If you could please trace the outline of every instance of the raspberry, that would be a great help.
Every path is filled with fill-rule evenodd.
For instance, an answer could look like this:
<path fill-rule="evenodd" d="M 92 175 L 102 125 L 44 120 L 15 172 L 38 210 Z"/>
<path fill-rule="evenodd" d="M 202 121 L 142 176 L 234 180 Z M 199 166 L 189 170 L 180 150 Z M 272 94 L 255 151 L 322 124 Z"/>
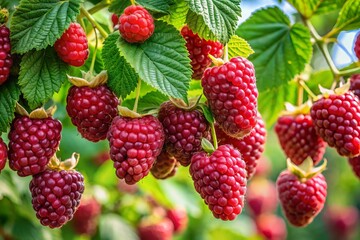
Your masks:
<path fill-rule="evenodd" d="M 177 168 L 177 160 L 173 157 L 169 155 L 166 151 L 162 151 L 155 161 L 150 171 L 153 176 L 158 179 L 165 179 L 175 175 Z"/>
<path fill-rule="evenodd" d="M 10 131 L 8 136 L 9 140 L 9 162 L 10 168 L 17 172 L 19 176 L 25 176 L 38 174 L 46 169 L 46 166 L 58 148 L 60 142 L 62 126 L 60 121 L 57 120 L 50 117 L 42 119 L 32 119 L 26 116 L 22 116 L 20 117 L 16 117 L 12 123 Z"/>
<path fill-rule="evenodd" d="M 264 235 L 264 239 L 271 240 L 286 240 L 287 232 L 286 225 L 283 219 L 273 214 L 266 214 L 259 216 L 256 220 L 256 224 L 257 230 L 263 237 Z"/>
<path fill-rule="evenodd" d="M 100 166 L 109 160 L 110 160 L 110 155 L 108 151 L 102 151 L 95 155 L 92 159 L 94 164 L 98 166 Z"/>
<path fill-rule="evenodd" d="M 340 239 L 349 240 L 355 238 L 351 238 L 352 233 L 356 230 L 358 222 L 359 216 L 358 209 L 354 207 L 350 206 L 328 206 L 328 208 L 324 214 L 324 220 L 327 227 L 330 233 L 334 238 L 332 239 Z"/>
<path fill-rule="evenodd" d="M 189 166 L 191 158 L 194 153 L 202 150 L 201 145 L 201 139 L 204 138 L 210 139 L 210 128 L 203 114 L 198 110 L 187 110 L 176 107 L 172 102 L 169 101 L 164 103 L 160 106 L 158 117 L 164 128 L 166 138 L 165 143 L 166 149 L 169 154 L 173 156 L 184 166 Z"/>
<path fill-rule="evenodd" d="M 338 153 L 343 156 L 352 157 L 356 156 L 360 154 L 360 103 L 358 98 L 351 92 L 347 92 L 341 95 L 331 94 L 326 98 L 324 97 L 315 102 L 311 108 L 311 117 L 313 120 L 315 128 L 317 134 L 327 142 L 330 147 L 335 147 Z"/>
<path fill-rule="evenodd" d="M 7 156 L 8 158 L 7 153 L 7 147 L 2 138 L 0 136 L 0 173 L 2 169 L 3 170 L 6 164 Z"/>
<path fill-rule="evenodd" d="M 141 6 L 137 6 L 131 5 L 125 9 L 123 14 L 119 17 L 119 31 L 121 35 L 127 42 L 132 43 L 141 43 L 145 41 L 150 38 L 154 31 L 154 21 L 150 13 L 146 9 Z"/>
<path fill-rule="evenodd" d="M 111 16 L 111 20 L 113 24 L 113 28 L 114 27 L 118 24 L 119 24 L 119 16 L 117 14 L 113 13 Z"/>
<path fill-rule="evenodd" d="M 231 137 L 227 135 L 216 125 L 216 132 L 218 139 L 219 145 L 227 144 L 231 144 L 240 151 L 242 157 L 246 164 L 247 178 L 250 179 L 255 172 L 258 160 L 259 160 L 264 150 L 264 146 L 266 138 L 266 131 L 264 123 L 260 115 L 258 115 L 257 123 L 251 133 L 245 137 L 241 139 L 236 139 Z"/>
<path fill-rule="evenodd" d="M 170 240 L 172 239 L 173 231 L 173 226 L 172 222 L 168 219 L 164 218 L 157 222 L 155 222 L 141 221 L 138 227 L 138 232 L 140 239 L 141 240 Z"/>
<path fill-rule="evenodd" d="M 181 30 L 181 34 L 186 41 L 186 46 L 189 53 L 189 57 L 191 60 L 191 64 L 193 72 L 192 78 L 197 80 L 201 78 L 206 68 L 210 66 L 212 62 L 208 55 L 210 54 L 216 58 L 220 58 L 223 53 L 223 45 L 219 41 L 215 41 L 207 40 L 200 38 L 198 34 L 193 33 L 191 29 L 187 26 L 184 26 Z"/>
<path fill-rule="evenodd" d="M 150 115 L 139 118 L 132 118 L 117 116 L 113 121 L 109 130 L 107 138 L 108 138 L 110 146 L 110 154 L 111 158 L 114 162 L 114 166 L 116 170 L 116 175 L 121 179 L 125 179 L 127 184 L 133 184 L 137 182 L 147 175 L 155 160 L 161 152 L 164 141 L 164 132 L 161 124 L 158 119 Z"/>
<path fill-rule="evenodd" d="M 32 201 L 33 207 L 36 212 L 36 216 L 42 225 L 52 228 L 59 228 L 72 219 L 76 210 L 79 205 L 82 194 L 84 190 L 84 178 L 80 173 L 74 170 L 68 170 L 70 171 L 63 170 L 59 171 L 47 169 L 47 170 L 36 175 L 34 175 L 30 183 L 30 189 L 32 196 Z"/>
<path fill-rule="evenodd" d="M 10 31 L 7 27 L 3 25 L 4 26 L 0 26 L 0 85 L 4 83 L 9 77 L 10 73 L 10 70 L 13 64 L 13 62 L 11 54 L 10 33 Z"/>
<path fill-rule="evenodd" d="M 83 234 L 85 235 L 92 236 L 95 234 L 98 223 L 98 217 L 100 216 L 101 210 L 101 206 L 95 198 L 89 198 L 87 199 L 82 199 L 78 208 L 74 215 L 72 222 L 75 232 L 79 234 Z"/>
<path fill-rule="evenodd" d="M 72 123 L 76 126 L 82 137 L 90 141 L 95 142 L 105 139 L 113 118 L 117 116 L 118 112 L 117 108 L 119 101 L 113 92 L 105 85 L 101 85 L 93 88 L 85 86 L 83 87 L 72 86 L 69 90 L 67 98 L 67 103 L 66 110 L 71 119 Z"/>
<path fill-rule="evenodd" d="M 266 177 L 271 171 L 271 163 L 269 159 L 263 156 L 258 160 L 258 163 L 256 167 L 256 170 L 254 174 L 254 177 Z"/>
<path fill-rule="evenodd" d="M 351 76 L 350 81 L 350 90 L 352 90 L 355 95 L 359 98 L 360 98 L 360 74 L 355 74 Z"/>
<path fill-rule="evenodd" d="M 204 152 L 199 152 L 193 155 L 190 166 L 190 173 L 193 180 L 196 191 L 199 193 L 209 207 L 215 217 L 224 220 L 234 220 L 238 214 L 240 214 L 244 205 L 244 196 L 246 192 L 246 185 L 247 181 L 246 176 L 245 162 L 241 158 L 240 152 L 231 145 L 222 145 L 209 156 Z"/>
<path fill-rule="evenodd" d="M 298 165 L 300 165 L 307 157 L 311 157 L 315 165 L 322 160 L 326 148 L 326 144 L 317 134 L 315 130 L 314 124 L 309 114 L 301 114 L 293 116 L 291 115 L 286 115 L 279 117 L 275 126 L 275 131 L 281 146 L 285 153 L 287 157 L 291 159 L 291 161 Z"/>
<path fill-rule="evenodd" d="M 88 42 L 86 36 L 86 34 L 80 24 L 76 23 L 71 23 L 69 27 L 63 34 L 60 39 L 56 41 L 54 46 L 55 50 L 60 58 L 65 62 L 72 66 L 78 67 L 83 66 L 85 62 L 89 55 Z"/>
<path fill-rule="evenodd" d="M 276 188 L 275 184 L 271 181 L 264 178 L 255 178 L 249 183 L 247 190 L 246 200 L 249 211 L 252 216 L 257 217 L 265 213 L 270 213 L 275 211 L 277 206 L 277 195 Z"/>
<path fill-rule="evenodd" d="M 248 135 L 255 126 L 257 121 L 257 102 L 258 92 L 256 86 L 255 71 L 251 62 L 244 58 L 240 57 L 236 57 L 218 67 L 216 66 L 205 70 L 202 80 L 203 91 L 208 101 L 211 110 L 220 128 L 227 134 L 235 138 L 240 138 Z"/>
<path fill-rule="evenodd" d="M 327 191 L 327 185 L 324 176 L 320 173 L 315 176 L 311 178 L 300 181 L 298 177 L 289 171 L 285 169 L 279 176 L 276 183 L 277 187 L 278 195 L 284 213 L 289 222 L 293 225 L 299 227 L 303 227 L 311 223 L 316 215 L 321 211 L 324 205 L 326 199 Z"/>
<path fill-rule="evenodd" d="M 356 37 L 356 39 L 354 45 L 354 51 L 356 56 L 360 61 L 360 33 L 358 33 Z"/>
<path fill-rule="evenodd" d="M 358 157 L 349 158 L 349 163 L 355 175 L 360 179 L 360 156 L 356 156 Z"/>
<path fill-rule="evenodd" d="M 170 219 L 173 224 L 174 228 L 174 233 L 182 233 L 187 227 L 188 223 L 188 219 L 187 212 L 182 208 L 175 208 L 171 209 L 168 209 L 166 212 L 166 217 Z"/>

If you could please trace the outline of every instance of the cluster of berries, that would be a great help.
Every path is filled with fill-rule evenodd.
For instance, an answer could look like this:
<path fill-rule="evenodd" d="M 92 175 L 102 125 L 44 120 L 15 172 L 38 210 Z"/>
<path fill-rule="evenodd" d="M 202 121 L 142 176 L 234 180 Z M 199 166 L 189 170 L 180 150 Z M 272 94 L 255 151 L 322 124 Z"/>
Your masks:
<path fill-rule="evenodd" d="M 7 81 L 10 75 L 10 71 L 13 64 L 13 58 L 11 54 L 10 30 L 5 24 L 6 24 L 8 18 L 8 14 L 7 10 L 3 9 L 1 15 L 5 15 L 2 22 L 0 22 L 0 85 Z"/>

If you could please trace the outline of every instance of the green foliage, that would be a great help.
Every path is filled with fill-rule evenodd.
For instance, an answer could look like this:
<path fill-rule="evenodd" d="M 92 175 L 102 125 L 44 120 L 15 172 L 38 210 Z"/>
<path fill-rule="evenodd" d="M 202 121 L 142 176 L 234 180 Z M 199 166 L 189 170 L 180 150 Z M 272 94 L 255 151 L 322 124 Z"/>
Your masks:
<path fill-rule="evenodd" d="M 22 0 L 14 13 L 11 23 L 11 33 L 12 51 L 16 53 L 24 53 L 33 49 L 39 50 L 44 49 L 49 45 L 53 45 L 55 42 L 69 26 L 72 21 L 75 21 L 76 17 L 79 13 L 80 1 L 76 0 L 67 0 L 63 1 L 53 0 Z"/>
<path fill-rule="evenodd" d="M 345 30 L 352 30 L 356 29 L 360 27 L 360 1 L 356 0 L 348 0 L 343 6 L 339 14 L 339 17 L 334 27 L 334 29 L 338 32 Z"/>
<path fill-rule="evenodd" d="M 140 97 L 138 105 L 138 112 L 142 113 L 146 113 L 152 110 L 154 110 L 158 108 L 164 102 L 168 100 L 169 99 L 158 91 L 152 91 L 141 97 Z M 128 99 L 124 101 L 122 105 L 131 109 L 133 108 L 135 101 L 134 97 L 133 99 Z"/>
<path fill-rule="evenodd" d="M 294 6 L 299 12 L 300 14 L 306 18 L 310 18 L 314 13 L 322 2 L 324 2 L 324 0 L 289 0 L 288 2 Z"/>
<path fill-rule="evenodd" d="M 187 95 L 186 93 L 189 87 L 189 82 L 191 77 L 190 62 L 184 40 L 175 28 L 161 21 L 157 21 L 155 24 L 155 30 L 153 35 L 147 41 L 142 44 L 128 44 L 124 39 L 119 39 L 117 44 L 122 54 L 125 58 L 135 70 L 141 79 L 164 94 L 170 96 L 187 100 Z"/>
<path fill-rule="evenodd" d="M 38 51 L 31 51 L 25 54 L 22 60 L 19 79 L 19 84 L 26 100 L 28 101 L 29 105 L 33 109 L 43 104 L 51 98 L 55 92 L 58 92 L 63 83 L 67 78 L 66 74 L 69 69 L 68 65 L 59 59 L 54 49 L 49 46 L 47 49 Z"/>
<path fill-rule="evenodd" d="M 130 0 L 113 0 L 110 5 L 109 7 L 109 11 L 115 13 L 119 15 L 122 14 L 125 8 L 131 5 L 131 4 Z"/>
<path fill-rule="evenodd" d="M 182 0 L 174 0 L 175 3 L 172 5 L 171 6 L 169 10 L 170 11 L 170 15 L 164 16 L 162 19 L 179 29 L 183 26 L 186 20 L 186 17 L 189 10 L 189 7 L 186 1 Z"/>
<path fill-rule="evenodd" d="M 310 34 L 307 28 L 299 23 L 291 24 L 287 16 L 277 7 L 271 7 L 257 11 L 237 29 L 236 33 L 248 41 L 255 53 L 248 58 L 253 62 L 256 70 L 257 85 L 260 92 L 276 88 L 286 84 L 293 79 L 296 74 L 300 74 L 305 69 L 305 64 L 309 62 L 312 55 L 312 46 L 310 40 Z"/>
<path fill-rule="evenodd" d="M 187 18 L 187 22 L 189 26 L 194 32 L 198 32 L 200 36 L 206 39 L 215 37 L 222 43 L 226 44 L 234 33 L 237 26 L 237 21 L 241 15 L 240 2 L 242 0 L 189 0 L 189 4 L 190 10 Z M 209 31 L 204 31 L 206 25 Z"/>
<path fill-rule="evenodd" d="M 234 57 L 240 56 L 246 58 L 247 58 L 252 54 L 255 52 L 253 50 L 247 41 L 243 39 L 236 35 L 233 35 L 230 40 L 228 44 L 228 51 L 229 57 L 230 59 Z"/>
<path fill-rule="evenodd" d="M 0 134 L 7 131 L 10 122 L 13 120 L 14 116 L 14 111 L 16 102 L 19 100 L 20 92 L 19 88 L 17 87 L 16 82 L 14 78 L 10 77 L 10 78 L 5 84 L 1 85 L 0 86 Z"/>
<path fill-rule="evenodd" d="M 136 0 L 137 3 L 154 12 L 156 12 L 168 14 L 170 9 L 171 5 L 174 4 L 174 0 Z"/>
<path fill-rule="evenodd" d="M 119 239 L 120 236 L 122 239 L 131 240 L 137 240 L 139 239 L 135 232 L 135 230 L 127 223 L 117 215 L 113 214 L 106 214 L 101 217 L 100 222 L 99 231 L 100 229 L 100 239 L 105 240 L 114 240 Z"/>

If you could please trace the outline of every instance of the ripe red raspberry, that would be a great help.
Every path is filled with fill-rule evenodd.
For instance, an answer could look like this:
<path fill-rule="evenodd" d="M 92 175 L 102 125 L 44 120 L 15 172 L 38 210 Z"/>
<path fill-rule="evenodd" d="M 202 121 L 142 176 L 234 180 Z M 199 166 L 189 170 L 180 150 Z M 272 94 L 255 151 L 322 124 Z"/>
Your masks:
<path fill-rule="evenodd" d="M 360 98 L 360 74 L 355 74 L 351 76 L 350 81 L 350 90 L 352 90 L 355 95 L 359 98 Z"/>
<path fill-rule="evenodd" d="M 13 62 L 11 54 L 10 31 L 5 25 L 1 26 L 0 27 L 0 85 L 4 83 L 8 78 L 10 74 L 10 70 L 13 64 Z"/>
<path fill-rule="evenodd" d="M 140 6 L 131 5 L 125 9 L 123 14 L 119 17 L 119 31 L 121 35 L 127 42 L 132 43 L 140 43 L 145 41 L 150 38 L 154 31 L 154 22 L 153 18 L 149 12 L 144 8 Z"/>
<path fill-rule="evenodd" d="M 356 56 L 360 61 L 360 33 L 358 33 L 355 40 L 354 45 L 354 51 Z"/>
<path fill-rule="evenodd" d="M 281 146 L 287 157 L 291 159 L 291 161 L 298 165 L 302 163 L 307 157 L 311 157 L 315 165 L 322 160 L 326 148 L 326 144 L 317 134 L 315 130 L 314 123 L 309 114 L 299 114 L 297 115 L 286 115 L 279 117 L 276 124 L 274 128 Z"/>
<path fill-rule="evenodd" d="M 156 158 L 161 152 L 164 141 L 164 133 L 163 128 L 158 119 L 150 115 L 139 118 L 133 118 L 118 116 L 114 119 L 109 130 L 107 138 L 108 138 L 110 146 L 110 154 L 111 158 L 114 162 L 114 166 L 116 170 L 116 175 L 121 179 L 125 179 L 127 184 L 134 184 L 140 180 L 148 174 Z"/>
<path fill-rule="evenodd" d="M 278 196 L 284 213 L 289 222 L 293 225 L 299 227 L 303 227 L 311 223 L 313 220 L 323 208 L 326 199 L 327 191 L 327 185 L 324 176 L 320 173 L 313 177 L 308 179 L 300 180 L 298 176 L 295 175 L 288 170 L 284 170 L 279 176 L 276 183 L 277 185 Z"/>
<path fill-rule="evenodd" d="M 222 65 L 206 69 L 202 78 L 202 82 L 203 90 L 215 119 L 221 129 L 227 134 L 235 138 L 241 138 L 249 134 L 256 124 L 257 120 L 257 101 L 258 93 L 256 85 L 255 71 L 252 63 L 246 59 L 241 57 L 236 57 Z"/>
<path fill-rule="evenodd" d="M 328 230 L 333 237 L 333 239 L 339 239 L 346 240 L 355 239 L 351 237 L 357 227 L 359 216 L 358 209 L 354 207 L 350 206 L 328 206 L 328 208 L 324 214 L 324 220 Z"/>
<path fill-rule="evenodd" d="M 257 231 L 267 240 L 286 240 L 287 232 L 287 230 L 286 225 L 283 219 L 273 214 L 265 214 L 260 216 L 256 219 L 256 223 Z"/>
<path fill-rule="evenodd" d="M 80 173 L 74 170 L 59 170 L 61 171 L 47 169 L 47 170 L 36 175 L 34 175 L 30 183 L 30 189 L 32 196 L 32 201 L 33 207 L 36 212 L 36 216 L 42 225 L 52 228 L 59 228 L 72 219 L 76 210 L 79 205 L 82 194 L 84 190 L 84 178 Z"/>
<path fill-rule="evenodd" d="M 96 233 L 96 229 L 98 224 L 98 217 L 100 216 L 101 210 L 101 206 L 98 201 L 94 198 L 89 198 L 87 199 L 82 199 L 78 208 L 74 215 L 72 222 L 75 232 L 79 234 L 83 234 L 85 235 L 92 236 Z"/>
<path fill-rule="evenodd" d="M 240 152 L 231 145 L 222 145 L 209 156 L 204 152 L 199 152 L 193 155 L 190 166 L 190 173 L 194 182 L 195 189 L 201 196 L 209 207 L 215 217 L 224 220 L 234 220 L 238 214 L 240 214 L 244 205 L 244 196 L 246 192 L 246 185 L 247 181 L 246 176 L 245 162 L 242 160 Z"/>
<path fill-rule="evenodd" d="M 111 90 L 105 85 L 100 85 L 92 88 L 87 86 L 82 87 L 72 86 L 69 90 L 67 98 L 67 103 L 66 110 L 71 119 L 72 123 L 76 126 L 81 135 L 88 140 L 94 142 L 105 139 L 113 118 L 117 116 L 118 114 L 117 106 L 119 105 L 119 100 Z"/>
<path fill-rule="evenodd" d="M 2 138 L 0 136 L 0 173 L 2 169 L 3 170 L 6 164 L 7 156 L 8 158 L 7 153 L 7 147 Z"/>
<path fill-rule="evenodd" d="M 360 179 L 360 156 L 356 156 L 358 157 L 349 158 L 349 163 L 355 175 Z"/>
<path fill-rule="evenodd" d="M 311 117 L 313 120 L 315 128 L 317 134 L 327 142 L 329 146 L 334 147 L 340 155 L 350 157 L 356 156 L 360 154 L 360 103 L 358 98 L 351 92 L 347 92 L 341 95 L 331 94 L 327 97 L 324 97 L 315 102 L 311 108 Z"/>
<path fill-rule="evenodd" d="M 88 42 L 86 36 L 86 34 L 80 24 L 76 23 L 71 23 L 69 27 L 63 34 L 55 43 L 54 48 L 60 58 L 65 62 L 72 66 L 78 67 L 84 64 L 89 55 Z"/>
<path fill-rule="evenodd" d="M 117 14 L 113 13 L 111 16 L 111 20 L 113 24 L 113 27 L 115 27 L 115 25 L 119 24 L 119 16 Z"/>
<path fill-rule="evenodd" d="M 200 111 L 195 109 L 191 110 L 186 110 L 175 106 L 172 102 L 169 101 L 164 103 L 160 106 L 158 117 L 164 128 L 165 136 L 165 141 L 166 151 L 173 156 L 184 166 L 189 166 L 191 158 L 194 153 L 202 150 L 201 143 L 202 138 L 210 139 L 210 128 L 204 116 Z"/>
<path fill-rule="evenodd" d="M 256 169 L 257 163 L 261 156 L 263 152 L 266 138 L 266 131 L 264 123 L 260 115 L 259 114 L 255 127 L 250 134 L 245 137 L 241 139 L 236 139 L 231 137 L 226 134 L 216 125 L 216 132 L 218 141 L 220 145 L 227 144 L 231 144 L 240 151 L 242 158 L 246 162 L 247 179 L 250 179 L 254 174 Z"/>
<path fill-rule="evenodd" d="M 177 160 L 173 157 L 169 155 L 166 151 L 162 151 L 160 155 L 155 160 L 154 164 L 150 170 L 152 175 L 156 178 L 159 179 L 165 179 L 174 176 L 176 172 L 177 168 Z"/>
<path fill-rule="evenodd" d="M 173 224 L 174 228 L 174 233 L 178 234 L 183 232 L 187 227 L 188 223 L 188 218 L 186 210 L 182 208 L 176 207 L 178 208 L 168 209 L 166 212 L 166 217 L 170 219 Z"/>
<path fill-rule="evenodd" d="M 275 211 L 277 206 L 277 195 L 275 183 L 271 181 L 264 178 L 254 178 L 249 184 L 247 190 L 246 199 L 247 205 L 249 212 L 252 216 L 257 217 L 265 213 L 271 213 Z"/>
<path fill-rule="evenodd" d="M 147 221 L 141 221 L 138 227 L 138 232 L 140 239 L 141 240 L 172 240 L 173 232 L 173 226 L 172 222 L 168 219 L 164 218 L 159 221 L 155 222 Z"/>
<path fill-rule="evenodd" d="M 40 119 L 33 119 L 26 116 L 19 116 L 21 117 L 16 117 L 12 123 L 10 131 L 8 136 L 9 140 L 9 162 L 10 168 L 17 172 L 20 177 L 38 174 L 46 169 L 46 166 L 58 148 L 60 142 L 62 126 L 60 121 L 51 117 Z"/>
<path fill-rule="evenodd" d="M 191 60 L 191 64 L 193 72 L 192 79 L 201 79 L 202 76 L 206 68 L 210 66 L 212 62 L 208 55 L 210 54 L 216 58 L 220 58 L 223 53 L 223 45 L 218 41 L 207 40 L 200 38 L 198 34 L 193 33 L 191 29 L 187 26 L 185 26 L 181 29 L 181 33 L 186 42 L 186 46 L 189 53 L 189 57 Z"/>

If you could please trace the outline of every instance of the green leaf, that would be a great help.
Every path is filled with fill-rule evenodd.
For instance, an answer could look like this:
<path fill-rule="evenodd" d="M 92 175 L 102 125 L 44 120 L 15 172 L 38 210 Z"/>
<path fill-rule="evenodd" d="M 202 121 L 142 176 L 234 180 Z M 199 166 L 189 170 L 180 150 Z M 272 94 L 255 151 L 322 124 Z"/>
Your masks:
<path fill-rule="evenodd" d="M 345 30 L 352 30 L 356 29 L 360 27 L 360 1 L 358 0 L 348 0 L 344 5 L 339 14 L 339 16 L 336 23 L 334 27 L 337 33 L 338 32 Z"/>
<path fill-rule="evenodd" d="M 209 40 L 217 40 L 217 38 L 207 25 L 205 23 L 204 18 L 191 10 L 189 10 L 186 19 L 187 25 L 188 25 L 190 29 L 196 33 L 202 38 Z"/>
<path fill-rule="evenodd" d="M 252 54 L 255 52 L 253 50 L 247 41 L 243 39 L 236 35 L 235 35 L 233 36 L 232 36 L 228 44 L 228 51 L 229 57 L 230 59 L 234 57 L 240 56 L 246 58 L 247 58 Z"/>
<path fill-rule="evenodd" d="M 187 50 L 185 46 L 185 41 L 174 27 L 162 21 L 155 21 L 155 30 L 153 35 L 148 40 L 141 44 L 131 44 L 120 38 L 117 43 L 121 53 L 139 75 L 141 79 L 164 94 L 170 96 L 187 100 L 187 91 L 189 87 L 189 82 L 191 78 L 191 68 Z"/>
<path fill-rule="evenodd" d="M 315 95 L 317 95 L 321 94 L 320 90 L 319 89 L 319 85 L 320 85 L 325 88 L 330 89 L 333 83 L 333 77 L 334 79 L 332 72 L 329 70 L 320 70 L 322 71 L 312 72 L 312 73 L 309 80 L 305 82 L 305 83 Z"/>
<path fill-rule="evenodd" d="M 344 4 L 347 0 L 324 0 L 320 5 L 317 10 L 315 14 L 317 15 L 320 14 L 325 14 L 335 10 L 340 10 Z"/>
<path fill-rule="evenodd" d="M 19 100 L 20 95 L 20 91 L 17 85 L 16 84 L 16 79 L 15 79 L 11 77 L 7 80 L 7 82 L 1 85 L 0 86 L 0 136 L 2 132 L 6 132 L 8 128 L 14 117 L 15 106 L 17 101 Z"/>
<path fill-rule="evenodd" d="M 31 108 L 35 108 L 43 104 L 51 98 L 55 92 L 58 92 L 60 88 L 67 78 L 66 74 L 69 68 L 68 65 L 59 59 L 55 51 L 52 47 L 48 47 L 47 49 L 39 51 L 31 51 L 24 55 L 21 62 L 20 67 L 19 84 L 26 100 L 27 100 Z"/>
<path fill-rule="evenodd" d="M 203 104 L 199 105 L 201 106 L 203 113 L 206 119 L 209 123 L 214 124 L 215 121 L 212 113 L 210 109 L 207 105 Z"/>
<path fill-rule="evenodd" d="M 109 11 L 118 15 L 122 14 L 125 8 L 131 5 L 131 1 L 129 0 L 113 0 L 110 5 L 109 7 Z"/>
<path fill-rule="evenodd" d="M 253 62 L 256 72 L 257 82 L 257 86 L 260 92 L 281 86 L 292 80 L 295 75 L 299 74 L 304 70 L 305 66 L 310 60 L 312 56 L 312 48 L 309 30 L 304 26 L 298 23 L 291 25 L 290 21 L 286 15 L 277 7 L 273 7 L 260 10 L 256 12 L 237 29 L 237 34 L 247 40 L 256 53 L 252 54 L 248 59 Z"/>
<path fill-rule="evenodd" d="M 125 98 L 132 91 L 137 87 L 138 77 L 135 71 L 125 59 L 124 57 L 120 55 L 119 40 L 120 36 L 119 31 L 115 31 L 115 32 L 109 35 L 105 40 L 102 52 L 102 56 L 104 63 L 105 67 L 108 71 L 109 78 L 107 83 L 110 89 L 118 96 Z"/>
<path fill-rule="evenodd" d="M 22 0 L 14 13 L 11 23 L 11 35 L 12 51 L 16 53 L 24 53 L 35 48 L 37 50 L 44 49 L 49 45 L 53 45 L 55 42 L 76 18 L 80 11 L 80 1 L 76 0 L 65 0 L 61 1 L 57 0 Z"/>
<path fill-rule="evenodd" d="M 105 214 L 107 215 L 102 215 L 100 219 L 99 229 L 100 233 L 100 239 L 105 240 L 118 240 L 120 236 L 122 238 L 120 239 L 133 240 L 137 240 L 139 239 L 135 232 L 135 230 L 118 215 L 114 214 Z"/>
<path fill-rule="evenodd" d="M 266 127 L 269 128 L 275 123 L 278 117 L 280 112 L 285 109 L 285 102 L 289 102 L 296 105 L 297 97 L 297 83 L 293 81 L 288 84 L 279 86 L 276 88 L 270 89 L 266 91 L 259 93 L 258 104 L 258 108 L 262 116 L 266 123 Z"/>
<path fill-rule="evenodd" d="M 168 98 L 159 92 L 157 91 L 153 91 L 140 98 L 138 104 L 138 112 L 141 113 L 145 113 L 155 109 L 158 109 L 160 105 L 164 102 L 168 100 Z M 130 109 L 132 109 L 134 105 L 135 101 L 135 99 L 126 99 L 122 104 L 122 106 L 127 107 Z"/>
<path fill-rule="evenodd" d="M 182 0 L 175 0 L 175 4 L 170 7 L 170 15 L 165 16 L 161 19 L 163 20 L 174 26 L 178 29 L 180 29 L 184 24 L 186 20 L 186 16 L 189 10 L 189 6 L 186 1 Z"/>
<path fill-rule="evenodd" d="M 200 37 L 207 38 L 209 34 L 205 34 L 204 30 L 204 26 L 199 24 L 203 22 L 209 29 L 213 35 L 215 35 L 218 40 L 224 44 L 228 42 L 230 38 L 234 33 L 237 25 L 238 25 L 238 21 L 241 14 L 240 4 L 241 0 L 189 0 L 189 4 L 190 10 L 187 18 L 187 22 L 189 26 L 193 31 L 199 33 Z M 203 20 L 196 19 L 194 24 L 194 14 L 198 15 L 198 19 L 199 18 Z"/>
<path fill-rule="evenodd" d="M 324 0 L 288 0 L 288 2 L 294 6 L 298 11 L 300 14 L 306 18 L 310 18 L 317 9 L 322 2 L 324 2 Z"/>
<path fill-rule="evenodd" d="M 174 4 L 174 1 L 172 0 L 136 0 L 136 2 L 151 11 L 156 12 L 168 14 L 170 9 L 170 6 Z"/>

